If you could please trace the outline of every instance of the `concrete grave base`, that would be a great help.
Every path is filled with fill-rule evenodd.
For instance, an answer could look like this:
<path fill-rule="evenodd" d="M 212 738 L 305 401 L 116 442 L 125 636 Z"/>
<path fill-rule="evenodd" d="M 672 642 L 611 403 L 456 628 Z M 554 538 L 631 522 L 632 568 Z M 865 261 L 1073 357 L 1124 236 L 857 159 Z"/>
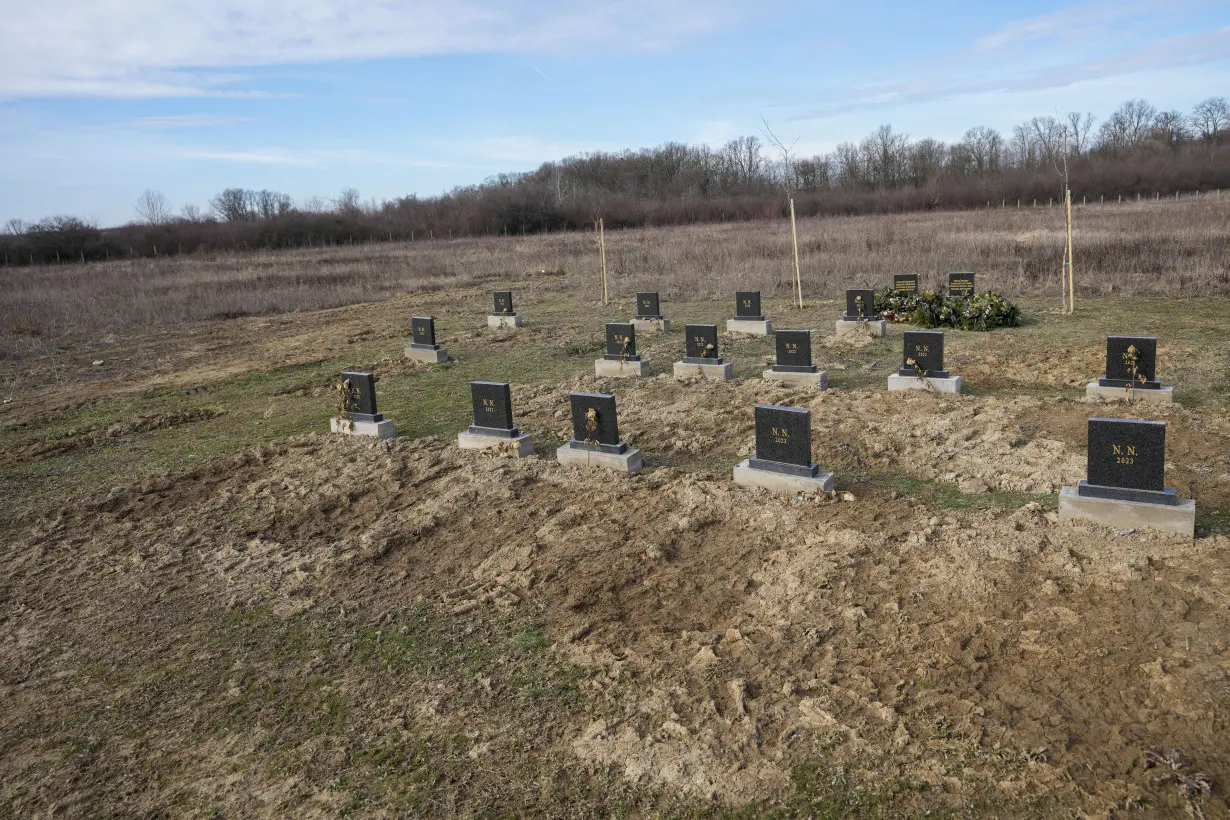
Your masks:
<path fill-rule="evenodd" d="M 1194 539 L 1196 510 L 1194 499 L 1182 499 L 1177 506 L 1092 497 L 1079 495 L 1076 487 L 1064 486 L 1061 490 L 1058 510 L 1060 520 L 1085 519 L 1120 530 L 1136 528 L 1149 528 Z"/>
<path fill-rule="evenodd" d="M 634 326 L 636 333 L 640 334 L 652 332 L 661 333 L 668 332 L 670 327 L 669 320 L 664 318 L 659 319 L 636 318 L 630 321 Z"/>
<path fill-rule="evenodd" d="M 769 369 L 763 372 L 762 378 L 766 380 L 773 380 L 801 386 L 812 386 L 819 391 L 827 390 L 827 371 L 819 371 L 812 373 L 780 372 Z"/>
<path fill-rule="evenodd" d="M 595 372 L 598 377 L 638 377 L 647 375 L 646 361 L 626 361 L 599 359 L 595 361 Z"/>
<path fill-rule="evenodd" d="M 506 454 L 514 458 L 521 458 L 533 455 L 534 447 L 532 436 L 528 434 L 523 434 L 514 438 L 507 438 L 499 436 L 473 434 L 463 430 L 458 435 L 458 445 L 461 450 L 499 450 L 501 454 Z"/>
<path fill-rule="evenodd" d="M 958 376 L 951 376 L 947 378 L 927 377 L 925 384 L 923 379 L 912 376 L 903 376 L 895 373 L 888 376 L 888 391 L 917 390 L 927 390 L 929 385 L 932 392 L 956 394 L 961 392 L 962 378 Z"/>
<path fill-rule="evenodd" d="M 640 450 L 630 448 L 621 454 L 607 453 L 581 448 L 574 448 L 566 444 L 557 449 L 557 460 L 562 465 L 576 465 L 601 467 L 615 471 L 630 474 L 635 474 L 641 471 L 643 464 Z"/>
<path fill-rule="evenodd" d="M 749 460 L 745 460 L 733 468 L 733 482 L 739 486 L 765 489 L 789 494 L 833 491 L 835 484 L 835 474 L 830 472 L 820 472 L 814 477 L 799 476 L 759 469 L 750 468 Z"/>
<path fill-rule="evenodd" d="M 728 332 L 750 335 L 767 335 L 772 333 L 772 327 L 771 320 L 758 320 L 728 319 L 726 326 Z"/>
<path fill-rule="evenodd" d="M 678 379 L 689 378 L 696 378 L 720 381 L 730 381 L 733 377 L 733 364 L 728 362 L 721 364 L 693 364 L 685 362 L 675 362 L 673 368 L 673 376 Z"/>
<path fill-rule="evenodd" d="M 441 363 L 447 361 L 448 357 L 447 350 L 443 348 L 433 350 L 429 349 L 415 348 L 408 346 L 403 349 L 405 357 L 414 361 L 426 363 Z"/>
<path fill-rule="evenodd" d="M 395 433 L 394 423 L 390 419 L 385 419 L 379 422 L 344 420 L 334 416 L 330 421 L 331 432 L 359 436 L 369 436 L 384 439 L 394 437 Z"/>
<path fill-rule="evenodd" d="M 835 322 L 837 336 L 852 333 L 865 334 L 875 337 L 883 337 L 887 335 L 888 321 L 884 319 L 863 321 L 842 319 Z"/>
<path fill-rule="evenodd" d="M 1086 401 L 1097 402 L 1126 401 L 1153 403 L 1173 403 L 1173 387 L 1164 387 L 1157 389 L 1146 389 L 1132 388 L 1130 395 L 1127 388 L 1110 387 L 1102 386 L 1095 381 L 1087 384 L 1086 391 Z"/>
<path fill-rule="evenodd" d="M 488 315 L 488 328 L 502 328 L 507 327 L 514 328 L 518 328 L 522 327 L 521 316 L 514 314 L 512 315 Z"/>

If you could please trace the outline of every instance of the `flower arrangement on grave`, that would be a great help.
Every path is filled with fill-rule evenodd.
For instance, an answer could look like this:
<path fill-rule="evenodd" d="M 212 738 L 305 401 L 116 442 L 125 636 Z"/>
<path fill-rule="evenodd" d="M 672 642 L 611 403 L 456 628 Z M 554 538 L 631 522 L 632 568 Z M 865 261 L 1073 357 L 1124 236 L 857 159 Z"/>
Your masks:
<path fill-rule="evenodd" d="M 1016 327 L 1019 323 L 1020 312 L 1018 307 L 1005 297 L 988 291 L 969 295 L 949 295 L 931 291 L 912 293 L 897 291 L 889 286 L 875 296 L 875 314 L 889 320 L 927 328 L 948 327 L 974 331 L 991 330 L 1000 327 Z"/>
<path fill-rule="evenodd" d="M 1127 387 L 1127 397 L 1130 402 L 1135 384 L 1138 381 L 1143 384 L 1148 382 L 1144 375 L 1138 372 L 1139 360 L 1139 354 L 1135 345 L 1129 345 L 1123 355 L 1123 361 L 1130 374 L 1129 383 Z"/>
<path fill-rule="evenodd" d="M 585 442 L 591 444 L 598 444 L 599 442 L 596 436 L 599 429 L 598 419 L 600 418 L 596 408 L 591 407 L 586 410 L 586 422 L 585 427 L 587 435 Z"/>
<path fill-rule="evenodd" d="M 626 362 L 629 355 L 629 349 L 632 339 L 631 335 L 626 335 L 622 337 L 616 337 L 621 344 L 621 362 Z"/>
<path fill-rule="evenodd" d="M 922 369 L 918 363 L 914 358 L 910 357 L 905 360 L 906 365 L 913 368 L 915 372 L 915 377 L 921 380 L 926 390 L 934 392 L 934 388 L 926 376 L 926 371 Z"/>
<path fill-rule="evenodd" d="M 352 385 L 350 379 L 344 379 L 335 385 L 335 389 L 338 395 L 337 419 L 341 430 L 347 432 L 353 431 L 353 422 L 349 414 L 349 408 L 360 400 L 358 388 Z"/>
<path fill-rule="evenodd" d="M 701 358 L 707 358 L 712 356 L 715 348 L 714 344 L 707 344 L 701 353 Z"/>

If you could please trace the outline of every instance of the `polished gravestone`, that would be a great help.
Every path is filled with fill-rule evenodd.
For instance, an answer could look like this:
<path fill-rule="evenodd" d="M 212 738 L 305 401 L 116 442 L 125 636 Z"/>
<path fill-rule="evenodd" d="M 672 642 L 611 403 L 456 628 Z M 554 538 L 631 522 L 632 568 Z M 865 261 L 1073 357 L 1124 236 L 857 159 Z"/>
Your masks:
<path fill-rule="evenodd" d="M 771 321 L 765 318 L 761 309 L 761 295 L 759 291 L 738 291 L 736 295 L 736 304 L 735 317 L 727 321 L 727 332 L 754 335 L 766 335 L 772 332 Z"/>
<path fill-rule="evenodd" d="M 811 458 L 810 410 L 758 403 L 755 408 L 755 454 L 735 467 L 733 477 L 736 484 L 790 493 L 822 491 L 832 491 L 834 484 L 834 474 L 821 472 Z"/>
<path fill-rule="evenodd" d="M 474 424 L 458 435 L 458 446 L 463 449 L 490 450 L 517 458 L 533 455 L 534 450 L 533 440 L 530 435 L 522 433 L 514 427 L 510 384 L 503 382 L 471 381 Z"/>
<path fill-rule="evenodd" d="M 606 323 L 606 354 L 595 362 L 596 375 L 600 377 L 632 377 L 646 375 L 645 363 L 637 352 L 636 346 L 635 327 L 633 323 Z"/>
<path fill-rule="evenodd" d="M 1162 422 L 1098 418 L 1091 418 L 1088 423 L 1087 478 L 1076 487 L 1063 487 L 1060 494 L 1059 513 L 1061 519 L 1084 518 L 1123 530 L 1139 527 L 1148 527 L 1194 538 L 1195 501 L 1178 498 L 1174 490 L 1164 486 L 1166 424 Z"/>
<path fill-rule="evenodd" d="M 669 332 L 669 320 L 662 316 L 658 292 L 639 292 L 636 296 L 636 315 L 632 322 L 639 332 Z"/>
<path fill-rule="evenodd" d="M 488 326 L 496 328 L 505 327 L 521 327 L 522 323 L 514 308 L 512 291 L 493 291 L 493 313 L 488 316 Z"/>
<path fill-rule="evenodd" d="M 827 389 L 827 372 L 819 370 L 812 360 L 812 330 L 776 330 L 775 335 L 776 357 L 775 364 L 762 374 L 763 378 L 773 380 L 816 387 L 819 391 Z"/>
<path fill-rule="evenodd" d="M 337 389 L 340 395 L 338 415 L 330 419 L 331 432 L 348 434 L 389 438 L 395 434 L 393 422 L 384 418 L 377 410 L 375 386 L 376 378 L 373 373 L 360 371 L 343 371 Z"/>
<path fill-rule="evenodd" d="M 951 296 L 973 296 L 975 292 L 975 272 L 949 272 L 948 293 Z"/>
<path fill-rule="evenodd" d="M 936 331 L 906 331 L 903 335 L 903 354 L 902 365 L 898 372 L 888 377 L 888 390 L 893 391 L 918 389 L 944 393 L 960 393 L 962 377 L 951 375 L 944 367 L 944 334 Z"/>
<path fill-rule="evenodd" d="M 719 354 L 718 345 L 718 329 L 716 325 L 687 324 L 685 328 L 685 339 L 686 345 L 684 358 L 674 364 L 674 377 L 679 378 L 702 378 L 721 381 L 730 380 L 733 376 L 733 364 L 723 361 Z"/>
<path fill-rule="evenodd" d="M 629 447 L 619 434 L 615 397 L 609 393 L 570 393 L 570 403 L 573 426 L 573 438 L 557 450 L 557 459 L 562 464 L 580 464 L 590 466 L 599 466 L 625 473 L 635 473 L 641 471 L 642 461 L 640 451 Z"/>
<path fill-rule="evenodd" d="M 846 304 L 844 316 L 836 322 L 836 332 L 840 335 L 849 333 L 866 334 L 873 336 L 884 336 L 887 331 L 887 320 L 880 318 L 874 308 L 875 291 L 871 289 L 847 289 L 846 294 Z"/>
<path fill-rule="evenodd" d="M 893 281 L 893 290 L 899 293 L 908 294 L 917 294 L 919 291 L 919 278 L 918 274 L 895 274 Z"/>
<path fill-rule="evenodd" d="M 446 350 L 436 343 L 434 317 L 417 317 L 412 317 L 412 343 L 404 349 L 404 355 L 412 360 L 428 363 L 439 363 L 447 361 L 448 355 Z"/>
<path fill-rule="evenodd" d="M 1163 387 L 1156 377 L 1156 337 L 1108 336 L 1107 340 L 1106 357 L 1106 375 L 1087 385 L 1086 391 L 1087 399 L 1094 401 L 1128 400 L 1155 403 L 1173 403 L 1173 387 Z"/>

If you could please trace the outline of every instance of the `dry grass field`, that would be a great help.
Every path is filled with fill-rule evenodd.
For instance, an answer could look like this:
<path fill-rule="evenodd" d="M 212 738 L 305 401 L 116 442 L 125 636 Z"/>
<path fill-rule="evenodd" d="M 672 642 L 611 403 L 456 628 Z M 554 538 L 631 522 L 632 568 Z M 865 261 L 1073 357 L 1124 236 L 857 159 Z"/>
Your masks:
<path fill-rule="evenodd" d="M 600 304 L 594 237 L 585 235 L 455 241 L 0 272 L 0 816 L 84 817 L 662 816 L 667 817 L 1219 817 L 1230 804 L 1230 345 L 1226 345 L 1230 203 L 1206 198 L 1078 211 L 1078 313 L 1061 316 L 1054 282 L 1061 246 L 1059 212 L 1032 209 L 806 221 L 800 227 L 807 306 L 791 307 L 788 225 L 738 224 L 608 234 L 613 304 Z M 901 326 L 883 340 L 834 338 L 839 290 L 916 270 L 932 283 L 960 268 L 1022 303 L 1023 326 L 989 333 L 948 333 L 947 366 L 967 380 L 963 396 L 886 394 L 883 382 L 899 362 Z M 1083 477 L 1086 419 L 1096 415 L 1167 420 L 1167 484 L 1199 504 L 1196 540 L 1057 522 L 1056 490 Z M 737 381 L 688 385 L 669 377 L 686 321 L 723 321 L 736 288 L 760 288 L 777 327 L 815 327 L 831 390 L 821 395 L 760 381 L 772 340 L 721 337 Z M 837 498 L 792 499 L 734 487 L 729 471 L 752 447 L 752 405 L 765 400 L 812 409 L 814 458 L 839 476 Z M 567 393 L 578 389 L 615 392 L 623 434 L 646 454 L 647 471 L 630 478 L 558 466 L 552 452 L 568 435 Z M 1177 391 L 1173 407 L 1085 404 L 1082 385 L 1100 374 L 1106 334 L 1157 334 L 1161 379 Z M 511 380 L 518 427 L 534 435 L 539 455 L 519 462 L 457 450 L 473 379 Z M 605 322 L 630 316 L 636 289 L 660 290 L 672 332 L 639 340 L 654 377 L 621 381 L 593 377 Z M 388 443 L 328 436 L 337 372 L 359 366 L 378 372 L 380 408 L 399 428 Z M 411 315 L 432 314 L 453 361 L 431 368 L 402 358 Z M 491 288 L 512 287 L 526 327 L 514 332 L 485 328 Z"/>

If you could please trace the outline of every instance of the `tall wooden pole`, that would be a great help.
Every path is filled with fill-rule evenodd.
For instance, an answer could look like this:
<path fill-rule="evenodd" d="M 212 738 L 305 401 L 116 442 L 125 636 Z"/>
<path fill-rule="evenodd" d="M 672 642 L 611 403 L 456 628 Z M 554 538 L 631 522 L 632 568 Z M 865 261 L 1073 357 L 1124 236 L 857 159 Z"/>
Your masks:
<path fill-rule="evenodd" d="M 1067 261 L 1068 295 L 1068 313 L 1074 313 L 1074 272 L 1072 239 L 1071 190 L 1069 189 L 1065 191 L 1067 219 Z"/>
<path fill-rule="evenodd" d="M 604 221 L 601 217 L 599 221 L 601 266 L 603 283 L 603 305 L 609 304 L 607 268 L 605 255 L 604 232 Z"/>
<path fill-rule="evenodd" d="M 797 230 L 793 197 L 790 200 L 790 210 L 792 230 L 794 258 L 794 265 L 796 277 L 797 302 L 800 309 L 803 308 L 803 297 L 802 292 L 798 250 L 797 234 Z"/>

